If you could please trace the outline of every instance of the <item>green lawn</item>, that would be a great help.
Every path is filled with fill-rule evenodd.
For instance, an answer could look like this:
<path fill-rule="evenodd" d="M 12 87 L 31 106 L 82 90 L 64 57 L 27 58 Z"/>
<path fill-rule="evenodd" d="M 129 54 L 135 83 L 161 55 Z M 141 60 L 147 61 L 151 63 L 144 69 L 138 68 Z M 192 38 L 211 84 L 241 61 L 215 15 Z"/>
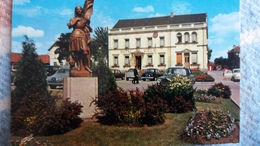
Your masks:
<path fill-rule="evenodd" d="M 158 126 L 137 128 L 125 127 L 121 127 L 102 125 L 98 123 L 84 122 L 81 127 L 74 130 L 63 135 L 50 136 L 42 137 L 36 137 L 31 141 L 32 143 L 37 140 L 41 142 L 48 140 L 52 144 L 56 146 L 90 146 L 88 145 L 95 146 L 112 146 L 116 145 L 121 146 L 144 146 L 148 145 L 151 146 L 155 146 L 184 145 L 188 145 L 177 137 L 183 130 L 189 118 L 192 114 L 192 112 L 181 114 L 176 114 L 166 113 L 166 122 L 162 125 Z M 229 99 L 222 99 L 222 102 L 220 104 L 196 102 L 196 106 L 198 110 L 209 108 L 216 109 L 220 109 L 224 111 L 230 111 L 234 118 L 239 119 L 239 108 Z M 12 137 L 13 140 L 20 139 L 16 137 Z"/>

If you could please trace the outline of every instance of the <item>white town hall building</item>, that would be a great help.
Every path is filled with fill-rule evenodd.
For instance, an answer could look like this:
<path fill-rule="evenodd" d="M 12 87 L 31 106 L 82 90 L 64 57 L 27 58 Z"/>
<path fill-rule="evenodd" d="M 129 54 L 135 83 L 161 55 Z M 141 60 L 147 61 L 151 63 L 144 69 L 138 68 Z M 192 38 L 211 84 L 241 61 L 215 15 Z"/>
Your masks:
<path fill-rule="evenodd" d="M 164 70 L 172 66 L 183 66 L 191 68 L 207 69 L 208 63 L 208 30 L 207 13 L 196 14 L 174 15 L 172 12 L 170 16 L 136 19 L 119 20 L 108 33 L 109 55 L 109 67 L 118 69 L 125 71 L 136 66 L 140 69 L 144 69 L 152 67 Z"/>

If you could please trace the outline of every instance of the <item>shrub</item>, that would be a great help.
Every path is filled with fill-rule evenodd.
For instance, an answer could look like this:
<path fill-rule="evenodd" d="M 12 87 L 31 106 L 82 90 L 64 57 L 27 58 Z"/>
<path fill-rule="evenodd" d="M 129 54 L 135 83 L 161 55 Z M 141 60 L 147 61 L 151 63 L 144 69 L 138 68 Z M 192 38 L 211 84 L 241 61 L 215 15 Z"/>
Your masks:
<path fill-rule="evenodd" d="M 11 123 L 11 131 L 13 135 L 25 136 L 29 134 L 33 134 L 35 135 L 40 134 L 40 133 L 44 135 L 45 134 L 43 129 L 46 129 L 46 124 L 41 121 L 46 118 L 45 115 L 52 116 L 54 112 L 55 114 L 55 107 L 56 99 L 51 97 L 52 96 L 45 95 L 35 92 L 27 92 L 21 100 L 15 100 L 18 98 L 13 94 L 12 93 L 11 103 L 11 107 L 15 107 L 18 105 L 17 102 L 19 102 L 19 108 L 18 106 L 17 108 L 18 110 L 12 112 Z"/>
<path fill-rule="evenodd" d="M 28 92 L 25 96 L 20 103 L 22 105 L 16 112 L 12 113 L 11 122 L 11 129 L 12 135 L 23 136 L 27 136 L 30 134 L 42 136 L 61 134 L 65 133 L 73 129 L 78 127 L 83 120 L 79 117 L 78 117 L 81 112 L 82 107 L 79 103 L 75 102 L 71 103 L 68 99 L 63 101 L 62 105 L 59 107 L 56 106 L 56 102 L 61 97 L 53 97 L 48 95 L 44 95 L 37 93 L 32 93 Z M 12 98 L 12 106 L 16 102 L 14 95 Z"/>
<path fill-rule="evenodd" d="M 181 113 L 190 111 L 194 109 L 195 107 L 195 102 L 193 98 L 193 93 L 196 91 L 190 83 L 189 79 L 185 77 L 179 76 L 177 76 L 171 80 L 170 81 L 169 86 L 165 87 L 158 85 L 156 85 L 148 86 L 148 88 L 145 92 L 144 94 L 148 99 L 153 97 L 157 96 L 164 100 L 167 104 L 166 109 L 167 107 L 167 112 L 177 113 Z"/>
<path fill-rule="evenodd" d="M 231 91 L 229 86 L 228 85 L 224 85 L 224 84 L 220 82 L 221 83 L 217 83 L 213 86 L 216 86 L 219 90 L 221 92 L 221 96 L 224 98 L 230 98 L 231 94 Z"/>
<path fill-rule="evenodd" d="M 95 114 L 96 117 L 97 115 L 101 123 L 112 125 L 113 124 L 123 123 L 126 121 L 124 121 L 129 114 L 131 109 L 131 106 L 127 92 L 126 92 L 121 88 L 119 88 L 117 92 L 116 90 L 115 92 L 110 91 L 105 95 L 100 95 L 92 102 L 98 107 L 98 111 Z"/>
<path fill-rule="evenodd" d="M 208 95 L 212 95 L 217 97 L 221 97 L 221 93 L 217 87 L 213 85 L 214 86 L 211 86 L 208 90 Z"/>
<path fill-rule="evenodd" d="M 152 97 L 145 96 L 138 88 L 135 90 L 131 90 L 128 92 L 124 91 L 121 87 L 117 92 L 110 91 L 105 95 L 101 95 L 92 102 L 98 107 L 98 112 L 94 115 L 97 115 L 101 123 L 106 124 L 112 125 L 123 124 L 127 124 L 129 123 L 137 125 L 143 125 L 145 124 L 150 126 L 158 124 L 164 123 L 165 119 L 164 115 L 165 107 L 164 101 L 156 96 Z"/>
<path fill-rule="evenodd" d="M 63 134 L 74 129 L 79 127 L 80 123 L 83 121 L 79 116 L 82 112 L 82 110 L 83 106 L 77 101 L 73 102 L 72 103 L 68 97 L 67 99 L 63 100 L 62 104 L 60 107 L 59 106 L 52 117 L 51 115 L 48 124 L 49 124 L 46 132 L 48 135 L 52 135 Z M 43 121 L 47 121 L 46 119 L 42 119 Z M 54 119 L 51 119 L 52 118 Z"/>
<path fill-rule="evenodd" d="M 216 83 L 216 84 L 211 86 L 208 90 L 208 95 L 212 95 L 214 96 L 226 98 L 230 98 L 231 94 L 231 91 L 229 86 L 225 85 L 224 84 L 220 82 L 221 83 Z"/>
<path fill-rule="evenodd" d="M 193 93 L 194 95 L 195 90 L 192 85 L 189 78 L 178 75 L 176 76 L 170 80 L 169 85 L 166 90 L 170 90 L 170 94 L 171 93 L 168 100 L 168 104 L 169 106 L 170 112 L 179 113 L 187 112 L 193 110 L 195 107 L 195 102 L 193 98 Z"/>

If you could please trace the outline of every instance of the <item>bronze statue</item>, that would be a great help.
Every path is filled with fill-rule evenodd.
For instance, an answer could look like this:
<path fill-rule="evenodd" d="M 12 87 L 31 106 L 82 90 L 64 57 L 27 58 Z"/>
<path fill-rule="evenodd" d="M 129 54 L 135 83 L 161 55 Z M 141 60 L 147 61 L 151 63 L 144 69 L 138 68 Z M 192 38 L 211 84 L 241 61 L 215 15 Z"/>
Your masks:
<path fill-rule="evenodd" d="M 84 7 L 78 6 L 75 7 L 75 12 L 74 10 L 75 16 L 69 20 L 71 21 L 66 25 L 70 28 L 68 29 L 73 28 L 73 30 L 70 37 L 69 50 L 73 55 L 73 57 L 70 57 L 70 62 L 76 62 L 77 68 L 73 67 L 71 71 L 72 73 L 72 71 L 76 74 L 79 72 L 84 74 L 84 72 L 88 72 L 88 77 L 92 71 L 91 72 L 90 65 L 90 45 L 91 41 L 90 32 L 92 32 L 92 28 L 90 26 L 90 19 L 93 12 L 93 6 L 94 0 L 85 0 Z M 73 76 L 77 76 L 78 75 L 71 75 Z M 77 70 L 76 73 L 75 69 Z"/>

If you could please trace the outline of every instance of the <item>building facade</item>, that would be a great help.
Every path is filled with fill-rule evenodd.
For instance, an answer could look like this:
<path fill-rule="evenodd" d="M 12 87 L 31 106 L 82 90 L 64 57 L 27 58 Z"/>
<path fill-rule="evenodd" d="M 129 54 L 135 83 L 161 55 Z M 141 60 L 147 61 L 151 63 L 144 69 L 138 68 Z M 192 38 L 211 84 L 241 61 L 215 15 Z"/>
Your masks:
<path fill-rule="evenodd" d="M 109 68 L 117 68 L 123 71 L 125 71 L 136 66 L 140 69 L 144 69 L 152 67 L 164 70 L 172 66 L 183 66 L 191 68 L 207 69 L 208 63 L 208 33 L 207 14 L 205 13 L 200 14 L 178 15 L 174 16 L 172 12 L 170 16 L 139 19 L 119 20 L 112 29 L 110 29 L 108 33 L 109 55 Z"/>
<path fill-rule="evenodd" d="M 239 68 L 240 68 L 240 46 L 233 45 L 233 49 L 232 49 L 227 52 L 228 56 L 228 65 L 230 69 Z"/>
<path fill-rule="evenodd" d="M 63 59 L 61 63 L 60 63 L 58 59 L 59 55 L 60 54 L 56 54 L 55 52 L 58 47 L 56 44 L 56 42 L 48 49 L 50 56 L 50 65 L 53 66 L 59 66 L 68 65 L 68 61 L 67 63 L 66 59 Z"/>

